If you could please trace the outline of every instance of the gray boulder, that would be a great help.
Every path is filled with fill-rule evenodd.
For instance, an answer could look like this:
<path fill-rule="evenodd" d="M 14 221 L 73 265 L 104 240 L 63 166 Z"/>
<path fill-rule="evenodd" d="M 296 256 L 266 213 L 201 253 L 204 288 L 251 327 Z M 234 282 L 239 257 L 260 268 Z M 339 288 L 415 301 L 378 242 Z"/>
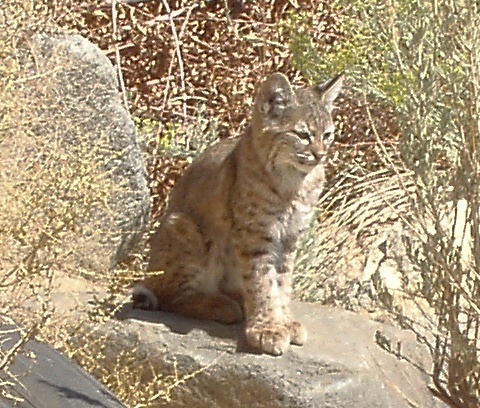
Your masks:
<path fill-rule="evenodd" d="M 0 395 L 0 408 L 93 408 L 97 407 L 120 408 L 126 407 L 99 382 L 69 359 L 48 345 L 31 340 L 30 339 L 13 358 L 8 370 L 0 370 L 3 391 Z M 20 329 L 14 326 L 0 325 L 0 350 L 5 354 L 21 342 Z"/>
<path fill-rule="evenodd" d="M 142 235 L 149 221 L 149 191 L 147 186 L 144 162 L 138 143 L 134 124 L 122 102 L 118 88 L 116 72 L 108 59 L 99 48 L 79 35 L 50 35 L 42 34 L 32 37 L 30 53 L 35 63 L 28 65 L 31 80 L 24 96 L 31 110 L 38 115 L 32 128 L 36 135 L 48 140 L 48 146 L 37 145 L 31 147 L 31 153 L 43 155 L 45 165 L 62 174 L 48 154 L 53 151 L 58 155 L 58 166 L 72 163 L 73 173 L 65 171 L 70 180 L 55 187 L 52 196 L 59 198 L 46 205 L 52 207 L 69 206 L 75 226 L 73 233 L 62 253 L 69 253 L 70 264 L 99 271 L 111 268 L 123 260 Z M 71 158 L 67 161 L 61 161 L 67 155 Z"/>

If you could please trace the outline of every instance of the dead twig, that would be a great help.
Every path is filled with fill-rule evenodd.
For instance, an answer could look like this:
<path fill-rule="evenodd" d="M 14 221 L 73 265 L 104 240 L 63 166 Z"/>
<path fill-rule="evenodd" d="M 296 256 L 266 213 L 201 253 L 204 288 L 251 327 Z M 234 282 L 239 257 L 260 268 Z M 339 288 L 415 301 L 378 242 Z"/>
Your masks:
<path fill-rule="evenodd" d="M 181 94 L 184 95 L 182 106 L 182 111 L 185 118 L 187 115 L 187 106 L 185 97 L 186 97 L 185 77 L 184 64 L 181 49 L 181 45 L 175 24 L 173 20 L 173 14 L 167 1 L 165 0 L 161 0 L 166 10 L 168 15 L 168 19 L 171 29 L 174 40 L 175 46 L 175 53 L 177 58 L 180 80 Z M 198 5 L 189 7 L 190 13 L 194 8 L 198 7 Z M 172 64 L 171 62 L 169 69 L 169 78 L 171 73 L 171 68 Z M 164 105 L 166 104 L 166 100 L 167 94 L 165 94 L 164 101 Z"/>
<path fill-rule="evenodd" d="M 115 42 L 114 50 L 115 48 L 115 59 L 116 63 L 117 75 L 118 80 L 122 95 L 122 98 L 125 109 L 129 112 L 129 109 L 126 90 L 122 70 L 120 51 L 119 44 L 119 39 L 117 23 L 117 15 L 118 17 L 117 8 L 117 0 L 112 0 L 111 5 L 112 32 L 113 38 Z"/>

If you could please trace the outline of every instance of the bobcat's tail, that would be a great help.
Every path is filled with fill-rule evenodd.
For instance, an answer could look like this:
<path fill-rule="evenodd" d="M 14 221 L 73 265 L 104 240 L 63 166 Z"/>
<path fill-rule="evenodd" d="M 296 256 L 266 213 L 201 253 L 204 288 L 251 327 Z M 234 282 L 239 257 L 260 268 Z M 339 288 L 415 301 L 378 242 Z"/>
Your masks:
<path fill-rule="evenodd" d="M 159 306 L 159 303 L 156 295 L 152 291 L 141 284 L 139 284 L 134 287 L 132 291 L 132 295 L 133 307 L 136 309 L 157 310 Z"/>

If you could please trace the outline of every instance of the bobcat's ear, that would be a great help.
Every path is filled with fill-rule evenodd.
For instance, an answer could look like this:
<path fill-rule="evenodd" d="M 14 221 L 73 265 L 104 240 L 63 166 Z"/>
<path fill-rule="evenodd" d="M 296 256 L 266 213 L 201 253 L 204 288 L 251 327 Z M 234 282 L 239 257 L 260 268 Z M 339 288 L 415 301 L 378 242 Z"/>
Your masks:
<path fill-rule="evenodd" d="M 333 103 L 338 96 L 342 89 L 343 85 L 344 74 L 342 73 L 337 76 L 333 78 L 322 84 L 318 85 L 314 87 L 315 90 L 320 96 L 325 105 L 326 109 L 331 112 L 334 107 Z"/>
<path fill-rule="evenodd" d="M 263 116 L 267 116 L 271 118 L 276 118 L 281 116 L 285 108 L 293 102 L 295 97 L 292 87 L 286 76 L 280 73 L 275 73 L 271 75 L 262 83 L 258 92 L 255 104 L 255 110 Z"/>

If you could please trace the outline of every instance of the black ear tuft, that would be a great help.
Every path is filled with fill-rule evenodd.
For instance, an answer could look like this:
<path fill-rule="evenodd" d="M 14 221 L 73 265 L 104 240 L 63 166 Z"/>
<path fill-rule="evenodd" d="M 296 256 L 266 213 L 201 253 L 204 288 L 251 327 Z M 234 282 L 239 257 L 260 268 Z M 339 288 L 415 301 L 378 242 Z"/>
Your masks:
<path fill-rule="evenodd" d="M 262 83 L 258 92 L 255 107 L 260 114 L 269 116 L 273 118 L 281 116 L 285 108 L 293 102 L 294 98 L 294 92 L 286 76 L 280 73 L 275 73 L 271 75 Z"/>
<path fill-rule="evenodd" d="M 314 88 L 320 95 L 326 107 L 329 111 L 333 110 L 334 106 L 333 104 L 336 98 L 337 98 L 343 87 L 344 73 L 342 73 L 337 76 L 333 78 L 322 84 L 318 85 Z"/>

